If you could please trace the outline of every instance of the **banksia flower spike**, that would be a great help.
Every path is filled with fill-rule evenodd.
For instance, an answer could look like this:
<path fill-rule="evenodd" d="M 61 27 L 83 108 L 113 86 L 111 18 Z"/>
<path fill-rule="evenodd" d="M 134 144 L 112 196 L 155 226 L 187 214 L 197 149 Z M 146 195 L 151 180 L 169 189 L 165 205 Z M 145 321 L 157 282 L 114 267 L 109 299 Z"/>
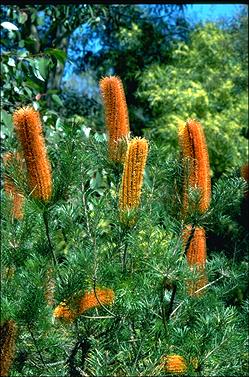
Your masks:
<path fill-rule="evenodd" d="M 55 309 L 54 308 L 53 315 L 55 318 L 64 320 L 64 321 L 69 323 L 74 321 L 77 315 L 77 313 L 71 309 L 69 307 L 65 302 L 61 302 Z"/>
<path fill-rule="evenodd" d="M 110 305 L 114 302 L 115 296 L 115 295 L 112 289 L 104 288 L 105 289 L 97 288 L 96 287 L 96 291 L 92 290 L 90 292 L 86 292 L 79 302 L 79 314 L 81 314 L 86 311 L 96 307 L 98 307 L 102 305 Z"/>
<path fill-rule="evenodd" d="M 245 179 L 248 183 L 249 181 L 249 164 L 246 164 L 242 165 L 240 169 L 241 177 Z"/>
<path fill-rule="evenodd" d="M 181 148 L 184 161 L 184 176 L 183 199 L 183 212 L 188 211 L 189 201 L 189 196 L 188 194 L 189 188 L 198 188 L 200 191 L 199 212 L 204 213 L 208 208 L 210 203 L 211 193 L 211 188 L 210 169 L 208 152 L 204 132 L 200 123 L 195 120 L 190 119 L 185 124 L 180 126 L 179 133 L 179 143 Z"/>
<path fill-rule="evenodd" d="M 207 278 L 205 272 L 205 267 L 207 255 L 206 254 L 206 237 L 204 228 L 200 227 L 192 228 L 191 225 L 186 227 L 183 233 L 183 239 L 186 251 L 187 261 L 191 269 L 196 268 L 199 273 L 200 271 L 200 277 L 196 283 L 192 281 L 188 282 L 188 291 L 191 296 L 195 295 L 197 296 L 203 293 L 203 289 L 199 292 L 195 293 L 199 289 L 204 287 L 207 283 Z"/>
<path fill-rule="evenodd" d="M 187 371 L 187 367 L 185 359 L 181 356 L 177 355 L 170 355 L 165 357 L 163 362 L 164 364 L 164 368 L 166 372 L 174 374 L 181 374 L 186 372 Z"/>
<path fill-rule="evenodd" d="M 16 186 L 16 185 L 11 177 L 11 176 L 6 173 L 4 175 L 4 189 L 7 194 L 11 197 L 12 197 L 12 218 L 20 220 L 23 218 L 23 209 L 24 197 L 20 191 Z M 18 168 L 18 169 L 20 173 L 23 169 L 23 162 L 20 154 L 18 153 L 14 153 L 8 152 L 3 156 L 3 160 L 5 167 L 9 167 L 12 165 L 16 164 Z"/>
<path fill-rule="evenodd" d="M 8 320 L 1 325 L 1 333 L 0 342 L 1 348 L 0 346 L 1 351 L 0 368 L 0 375 L 3 377 L 8 376 L 10 367 L 11 367 L 14 356 L 15 350 L 15 346 L 17 329 L 15 321 L 11 320 Z"/>
<path fill-rule="evenodd" d="M 120 78 L 115 76 L 111 76 L 109 77 L 105 77 L 100 80 L 100 89 L 103 100 L 104 107 L 105 111 L 105 119 L 107 131 L 108 138 L 108 142 L 109 158 L 116 162 L 123 162 L 125 158 L 126 146 L 128 141 L 129 133 L 129 124 L 128 111 L 123 87 L 122 82 Z"/>
<path fill-rule="evenodd" d="M 135 209 L 139 206 L 140 202 L 141 190 L 142 188 L 144 171 L 148 153 L 148 141 L 143 138 L 134 138 L 129 142 L 125 161 L 124 166 L 122 178 L 121 187 L 119 195 L 119 206 L 121 217 L 121 222 L 126 222 L 126 214 Z M 135 222 L 129 220 L 127 225 L 131 225 Z"/>
<path fill-rule="evenodd" d="M 243 179 L 247 182 L 247 189 L 245 193 L 245 196 L 246 200 L 249 200 L 249 164 L 244 164 L 246 165 L 242 165 L 240 169 L 240 174 Z"/>
<path fill-rule="evenodd" d="M 21 145 L 26 164 L 28 176 L 28 181 L 33 197 L 46 201 L 50 199 L 52 192 L 52 186 L 51 167 L 47 155 L 44 138 L 42 134 L 42 126 L 39 113 L 31 107 L 24 107 L 15 111 L 13 117 L 14 127 Z"/>
<path fill-rule="evenodd" d="M 53 269 L 51 268 L 50 267 L 47 271 L 45 281 L 45 299 L 49 306 L 50 304 L 50 306 L 54 305 L 55 301 L 54 296 L 55 284 L 55 280 L 53 276 Z"/>
<path fill-rule="evenodd" d="M 113 289 L 103 288 L 96 288 L 96 290 L 91 290 L 90 292 L 86 292 L 83 296 L 75 301 L 73 305 L 73 309 L 68 306 L 65 302 L 60 303 L 54 310 L 53 315 L 55 318 L 62 319 L 67 322 L 74 322 L 75 318 L 82 314 L 86 311 L 94 308 L 99 307 L 102 305 L 110 305 L 114 302 L 115 296 Z"/>

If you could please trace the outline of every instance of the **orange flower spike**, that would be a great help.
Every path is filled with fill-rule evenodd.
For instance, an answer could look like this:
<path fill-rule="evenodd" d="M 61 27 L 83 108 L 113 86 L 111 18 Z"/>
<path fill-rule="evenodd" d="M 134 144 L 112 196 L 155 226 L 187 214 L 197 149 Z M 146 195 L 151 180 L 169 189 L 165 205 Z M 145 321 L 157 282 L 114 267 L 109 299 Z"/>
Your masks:
<path fill-rule="evenodd" d="M 125 161 L 120 192 L 119 197 L 119 206 L 121 213 L 124 211 L 128 211 L 134 209 L 138 207 L 140 203 L 141 191 L 142 188 L 144 171 L 148 153 L 148 141 L 143 138 L 134 138 L 129 142 Z"/>
<path fill-rule="evenodd" d="M 32 107 L 25 107 L 19 109 L 14 112 L 13 117 L 14 127 L 21 145 L 26 163 L 28 176 L 28 181 L 33 197 L 46 201 L 50 199 L 52 192 L 52 180 L 50 163 L 48 159 L 44 138 L 42 134 L 42 127 L 39 112 L 34 110 Z"/>
<path fill-rule="evenodd" d="M 105 288 L 104 289 L 96 288 L 96 290 L 93 290 L 84 294 L 83 297 L 74 301 L 74 311 L 67 305 L 65 301 L 61 303 L 54 309 L 53 316 L 58 319 L 61 319 L 68 323 L 72 322 L 80 315 L 86 311 L 99 306 L 104 305 L 110 305 L 114 302 L 115 296 L 113 290 Z"/>
<path fill-rule="evenodd" d="M 103 100 L 104 107 L 105 111 L 105 119 L 108 137 L 108 142 L 109 156 L 111 160 L 118 162 L 123 162 L 125 158 L 125 154 L 126 150 L 125 145 L 127 140 L 129 136 L 129 124 L 128 111 L 122 82 L 120 78 L 115 76 L 111 76 L 109 77 L 105 77 L 100 80 L 100 89 Z"/>
<path fill-rule="evenodd" d="M 69 308 L 65 302 L 61 302 L 55 309 L 54 308 L 53 315 L 55 318 L 64 320 L 66 322 L 73 322 L 76 317 L 77 316 L 75 312 L 74 312 Z"/>
<path fill-rule="evenodd" d="M 11 196 L 13 201 L 12 208 L 12 217 L 15 219 L 21 220 L 23 217 L 23 209 L 24 197 L 18 189 L 15 184 L 11 177 L 5 173 L 4 176 L 4 188 L 6 193 Z M 8 152 L 4 154 L 3 159 L 4 164 L 6 167 L 11 165 L 12 164 L 17 163 L 20 170 L 20 172 L 23 168 L 23 163 L 21 157 L 19 153 L 14 153 Z"/>
<path fill-rule="evenodd" d="M 169 372 L 167 373 L 177 374 L 181 374 L 186 372 L 187 371 L 187 367 L 185 359 L 181 356 L 177 355 L 171 355 L 164 357 L 164 365 L 165 371 Z"/>
<path fill-rule="evenodd" d="M 79 314 L 81 314 L 90 309 L 101 306 L 100 303 L 103 305 L 110 305 L 114 302 L 115 296 L 115 295 L 112 289 L 106 289 L 96 288 L 96 295 L 93 289 L 89 292 L 86 292 L 79 302 Z"/>
<path fill-rule="evenodd" d="M 1 325 L 0 348 L 1 352 L 0 365 L 0 375 L 4 377 L 9 375 L 9 371 L 11 367 L 14 356 L 15 350 L 15 344 L 16 340 L 17 328 L 15 321 L 12 320 L 8 320 Z"/>
<path fill-rule="evenodd" d="M 190 282 L 189 291 L 190 295 L 198 295 L 204 292 L 202 291 L 195 294 L 194 292 L 199 289 L 203 287 L 207 284 L 207 278 L 205 272 L 205 266 L 207 257 L 206 250 L 206 240 L 205 229 L 200 227 L 196 227 L 193 231 L 191 226 L 187 226 L 183 234 L 183 238 L 185 245 L 187 249 L 186 255 L 188 264 L 189 264 L 190 268 L 196 268 L 202 273 L 198 281 L 194 283 Z"/>
<path fill-rule="evenodd" d="M 185 212 L 188 207 L 188 188 L 191 187 L 200 189 L 201 196 L 199 206 L 200 212 L 204 213 L 209 207 L 211 196 L 211 188 L 210 169 L 208 152 L 204 132 L 200 123 L 195 120 L 190 119 L 185 124 L 180 126 L 179 131 L 179 142 L 185 162 L 184 165 L 185 172 L 184 173 L 184 188 L 183 205 Z"/>

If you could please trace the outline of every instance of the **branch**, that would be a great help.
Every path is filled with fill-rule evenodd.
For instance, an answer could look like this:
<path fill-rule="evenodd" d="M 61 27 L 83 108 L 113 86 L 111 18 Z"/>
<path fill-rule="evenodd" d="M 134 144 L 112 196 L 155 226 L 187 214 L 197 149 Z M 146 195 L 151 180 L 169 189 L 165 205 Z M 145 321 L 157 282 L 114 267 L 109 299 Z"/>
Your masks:
<path fill-rule="evenodd" d="M 223 275 L 221 276 L 215 280 L 207 284 L 201 288 L 195 291 L 194 293 L 200 292 L 200 291 L 205 289 L 205 288 L 214 284 L 225 276 L 226 275 Z M 183 300 L 172 312 L 170 316 L 170 318 L 174 315 L 177 310 L 184 304 L 185 300 Z"/>
<path fill-rule="evenodd" d="M 38 347 L 37 342 L 35 338 L 32 330 L 30 325 L 28 324 L 27 326 L 32 338 L 34 344 L 40 359 L 44 367 L 47 369 L 47 367 L 44 360 L 41 352 L 39 348 Z"/>

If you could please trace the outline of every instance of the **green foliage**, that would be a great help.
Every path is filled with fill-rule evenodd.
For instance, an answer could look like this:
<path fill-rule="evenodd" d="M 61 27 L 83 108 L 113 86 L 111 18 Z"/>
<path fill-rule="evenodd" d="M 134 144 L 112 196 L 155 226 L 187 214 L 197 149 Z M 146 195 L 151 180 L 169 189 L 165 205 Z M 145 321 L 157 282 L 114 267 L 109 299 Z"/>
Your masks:
<path fill-rule="evenodd" d="M 102 76 L 110 74 L 119 75 L 122 79 L 125 89 L 129 112 L 131 128 L 134 133 L 140 135 L 145 125 L 144 109 L 147 105 L 147 101 L 143 101 L 139 98 L 134 97 L 139 84 L 139 79 L 143 72 L 156 61 L 158 64 L 170 62 L 173 40 L 186 40 L 189 32 L 189 26 L 185 20 L 183 14 L 184 5 L 172 4 L 142 5 L 138 4 L 130 5 L 123 4 L 118 6 L 114 4 L 107 5 L 101 4 L 101 11 L 98 11 L 98 5 L 93 6 L 94 13 L 99 15 L 99 21 L 91 25 L 85 25 L 80 32 L 73 34 L 70 43 L 70 56 L 74 57 L 74 52 L 78 53 L 81 58 L 75 60 L 75 73 L 83 79 L 90 78 L 94 88 Z M 87 84 L 82 101 L 85 105 L 85 112 L 89 106 L 87 100 L 92 85 Z M 101 112 L 100 106 L 96 102 L 97 112 L 97 123 Z M 94 99 L 97 100 L 98 96 L 93 94 Z M 69 85 L 66 81 L 64 87 Z"/>
<path fill-rule="evenodd" d="M 208 24 L 204 27 L 200 27 L 193 31 L 189 43 L 179 42 L 174 49 L 172 62 L 168 65 L 154 64 L 143 72 L 139 89 L 137 93 L 140 98 L 147 99 L 151 115 L 146 127 L 151 128 L 151 134 L 168 146 L 168 151 L 172 152 L 177 145 L 177 131 L 180 120 L 185 122 L 188 118 L 196 118 L 200 120 L 204 128 L 207 139 L 212 171 L 215 178 L 225 171 L 230 172 L 233 167 L 239 167 L 246 162 L 247 142 L 243 136 L 243 131 L 246 127 L 248 122 L 248 111 L 247 70 L 234 50 L 232 37 L 228 31 L 222 30 L 213 24 Z"/>
<path fill-rule="evenodd" d="M 12 122 L 11 115 L 14 109 L 20 106 L 32 104 L 34 108 L 40 110 L 47 128 L 53 127 L 57 120 L 58 116 L 63 116 L 62 108 L 64 104 L 61 92 L 60 83 L 67 57 L 67 49 L 70 36 L 77 27 L 85 22 L 93 23 L 97 16 L 92 13 L 91 5 L 82 5 L 71 7 L 64 5 L 17 5 L 1 7 L 1 48 L 2 52 L 1 69 L 1 101 L 2 105 L 1 112 L 1 138 L 5 139 L 5 146 L 10 148 L 14 146 L 11 136 Z M 95 10 L 98 14 L 98 5 Z"/>
<path fill-rule="evenodd" d="M 15 358 L 9 376 L 136 376 L 155 376 L 168 375 L 162 364 L 162 356 L 174 354 L 183 356 L 186 360 L 188 376 L 248 376 L 248 294 L 247 290 L 248 260 L 246 253 L 248 241 L 248 231 L 241 222 L 240 215 L 247 188 L 244 180 L 239 176 L 238 168 L 244 160 L 246 149 L 241 131 L 246 122 L 246 72 L 238 57 L 242 50 L 233 44 L 235 35 L 210 25 L 193 31 L 190 42 L 176 42 L 171 60 L 168 48 L 161 47 L 158 63 L 151 61 L 145 50 L 151 48 L 151 55 L 155 54 L 157 43 L 149 43 L 155 39 L 161 42 L 163 37 L 160 21 L 153 26 L 146 18 L 128 25 L 125 21 L 115 24 L 115 16 L 122 18 L 118 7 L 94 6 L 69 7 L 63 5 L 46 7 L 36 6 L 10 7 L 4 19 L 20 29 L 5 30 L 10 39 L 5 41 L 6 50 L 3 54 L 3 95 L 5 102 L 2 111 L 4 150 L 13 151 L 18 147 L 12 124 L 12 113 L 15 106 L 33 103 L 41 112 L 49 158 L 51 162 L 53 175 L 53 194 L 50 202 L 45 204 L 32 198 L 25 175 L 14 166 L 3 171 L 11 175 L 17 187 L 23 191 L 25 198 L 23 220 L 11 219 L 12 198 L 2 189 L 1 323 L 12 318 L 16 321 L 18 329 Z M 137 107 L 147 102 L 149 106 L 142 109 L 140 119 L 151 119 L 147 124 L 150 146 L 137 222 L 132 228 L 126 228 L 120 221 L 118 204 L 122 167 L 108 160 L 107 139 L 97 104 L 88 100 L 89 110 L 80 108 L 81 97 L 63 96 L 55 87 L 51 87 L 51 76 L 58 64 L 64 64 L 66 50 L 45 42 L 54 17 L 54 28 L 66 38 L 78 23 L 77 14 L 80 10 L 79 19 L 100 27 L 97 14 L 106 19 L 111 14 L 115 35 L 107 34 L 120 50 L 112 52 L 113 63 L 125 63 L 126 85 L 136 76 L 141 85 L 137 93 L 140 97 Z M 178 151 L 177 129 L 179 121 L 193 116 L 199 118 L 205 129 L 214 177 L 210 209 L 203 214 L 194 211 L 184 219 L 181 212 L 183 173 Z M 207 260 L 206 269 L 208 284 L 201 296 L 189 296 L 188 283 L 190 279 L 200 279 L 200 272 L 196 269 L 191 271 L 187 263 L 182 237 L 183 228 L 189 224 L 205 227 L 207 237 Z M 115 299 L 112 305 L 102 305 L 84 312 L 72 323 L 54 318 L 54 309 L 65 299 L 74 309 L 76 299 L 95 287 L 105 287 L 114 290 Z M 134 68 L 141 56 L 146 58 L 147 70 L 138 73 Z M 27 25 L 35 25 L 42 46 L 37 55 L 37 42 Z M 141 13 L 136 8 L 123 7 L 126 16 L 133 17 Z M 189 194 L 194 201 L 198 199 L 198 191 L 193 189 Z M 54 102 L 52 108 L 47 105 L 48 97 Z M 165 57 L 169 57 L 168 65 L 161 63 Z M 110 66 L 106 57 L 102 55 L 106 67 Z M 69 16 L 73 22 L 70 26 L 65 21 Z M 61 23 L 66 30 L 58 31 Z M 138 89 L 133 87 L 131 98 Z M 48 29 L 42 24 L 46 18 Z"/>
<path fill-rule="evenodd" d="M 3 261 L 2 266 L 3 320 L 13 318 L 18 326 L 17 352 L 11 375 L 15 376 L 45 374 L 50 376 L 87 374 L 92 375 L 164 375 L 161 365 L 163 355 L 178 354 L 186 358 L 189 376 L 223 375 L 247 375 L 246 362 L 246 321 L 244 311 L 246 300 L 246 274 L 249 262 L 219 253 L 208 252 L 207 272 L 210 284 L 201 298 L 190 297 L 187 293 L 186 281 L 192 276 L 183 254 L 181 236 L 183 225 L 179 217 L 182 196 L 174 189 L 181 184 L 181 168 L 176 154 L 165 161 L 165 151 L 151 142 L 138 221 L 134 228 L 126 229 L 119 223 L 118 196 L 122 170 L 107 159 L 106 135 L 92 132 L 86 133 L 83 124 L 72 122 L 61 122 L 59 128 L 47 133 L 47 144 L 53 169 L 54 193 L 52 200 L 46 207 L 40 205 L 29 196 L 25 197 L 25 215 L 23 220 L 11 223 L 8 213 L 9 207 L 3 205 Z M 72 324 L 53 318 L 53 309 L 65 299 L 79 296 L 96 285 L 113 289 L 115 293 L 115 304 L 85 312 Z M 222 214 L 226 215 L 229 224 L 235 221 L 231 217 L 238 206 L 245 187 L 244 182 L 239 178 L 228 176 L 214 186 L 213 201 L 208 215 L 199 215 L 199 221 L 207 227 L 216 226 Z M 47 270 L 52 267 L 54 283 L 54 305 L 49 305 L 45 298 L 47 290 Z M 176 293 L 172 309 L 168 312 L 171 292 L 166 289 L 165 281 L 175 282 Z M 44 210 L 47 217 L 50 243 L 44 221 Z M 50 242 L 58 264 L 53 264 Z M 4 204 L 9 198 L 3 194 Z"/>

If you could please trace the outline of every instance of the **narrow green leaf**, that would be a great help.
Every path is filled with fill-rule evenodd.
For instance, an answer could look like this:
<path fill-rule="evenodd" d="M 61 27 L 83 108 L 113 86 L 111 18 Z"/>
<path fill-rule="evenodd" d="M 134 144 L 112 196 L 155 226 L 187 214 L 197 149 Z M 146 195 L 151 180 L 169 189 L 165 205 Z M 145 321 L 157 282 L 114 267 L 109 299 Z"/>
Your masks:
<path fill-rule="evenodd" d="M 48 55 L 53 56 L 61 63 L 64 64 L 66 60 L 67 56 L 67 55 L 64 51 L 57 49 L 55 49 L 49 48 L 45 50 L 44 53 Z"/>
<path fill-rule="evenodd" d="M 12 119 L 12 115 L 7 112 L 8 111 L 2 110 L 1 111 L 1 118 L 3 122 L 8 128 L 13 126 Z"/>
<path fill-rule="evenodd" d="M 25 86 L 26 84 L 29 88 L 34 89 L 37 91 L 41 90 L 40 89 L 40 86 L 29 78 L 28 78 L 26 82 L 25 81 Z"/>
<path fill-rule="evenodd" d="M 43 78 L 45 78 L 47 76 L 48 68 L 47 70 L 49 62 L 47 59 L 43 57 L 44 58 L 39 59 L 38 62 L 37 66 L 40 73 Z"/>
<path fill-rule="evenodd" d="M 39 62 L 38 60 L 29 60 L 34 74 L 36 78 L 37 78 L 42 81 L 46 81 L 45 80 L 40 71 Z"/>
<path fill-rule="evenodd" d="M 52 98 L 55 103 L 59 106 L 63 106 L 63 103 L 58 95 L 54 94 L 52 94 Z"/>

